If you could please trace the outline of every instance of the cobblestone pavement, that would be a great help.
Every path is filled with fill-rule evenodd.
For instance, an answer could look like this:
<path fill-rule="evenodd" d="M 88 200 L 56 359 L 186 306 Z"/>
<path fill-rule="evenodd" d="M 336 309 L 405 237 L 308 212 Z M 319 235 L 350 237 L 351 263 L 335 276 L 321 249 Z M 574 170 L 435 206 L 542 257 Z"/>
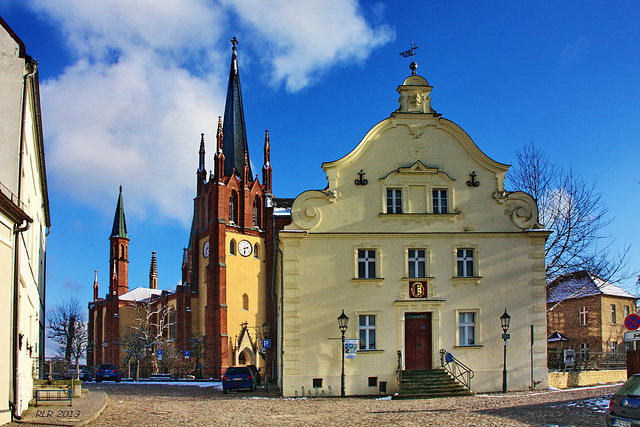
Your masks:
<path fill-rule="evenodd" d="M 103 383 L 99 385 L 91 384 L 87 388 L 99 387 L 107 392 L 109 401 L 107 408 L 91 426 L 174 426 L 178 425 L 253 426 L 336 426 L 340 425 L 359 426 L 412 426 L 417 425 L 462 426 L 605 426 L 603 412 L 617 386 L 609 386 L 552 392 L 479 395 L 472 397 L 411 400 L 377 400 L 373 398 L 304 398 L 292 399 L 280 398 L 262 391 L 224 394 L 219 389 L 182 386 L 119 384 Z"/>

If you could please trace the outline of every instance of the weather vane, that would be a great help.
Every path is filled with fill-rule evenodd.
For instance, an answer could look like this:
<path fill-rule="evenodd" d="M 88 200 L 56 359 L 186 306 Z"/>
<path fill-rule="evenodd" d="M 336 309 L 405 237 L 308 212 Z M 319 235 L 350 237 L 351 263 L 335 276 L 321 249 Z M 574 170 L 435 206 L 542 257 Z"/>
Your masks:
<path fill-rule="evenodd" d="M 410 68 L 412 71 L 412 75 L 416 75 L 416 70 L 418 66 L 414 59 L 415 51 L 415 50 L 419 48 L 419 47 L 414 45 L 413 41 L 411 41 L 411 47 L 409 50 L 399 53 L 402 56 L 406 58 L 410 56 L 411 56 L 412 60 L 411 65 L 410 63 Z"/>

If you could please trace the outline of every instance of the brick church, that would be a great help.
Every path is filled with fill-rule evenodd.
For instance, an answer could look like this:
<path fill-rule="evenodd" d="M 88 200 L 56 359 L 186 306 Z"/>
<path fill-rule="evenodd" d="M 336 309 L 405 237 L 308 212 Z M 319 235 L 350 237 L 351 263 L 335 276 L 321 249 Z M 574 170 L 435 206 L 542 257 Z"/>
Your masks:
<path fill-rule="evenodd" d="M 275 199 L 272 194 L 272 169 L 270 165 L 270 144 L 268 130 L 265 135 L 262 181 L 251 170 L 237 59 L 237 41 L 234 36 L 228 89 L 223 119 L 219 117 L 212 171 L 205 169 L 205 137 L 201 136 L 192 226 L 182 264 L 182 283 L 172 292 L 158 290 L 155 251 L 152 255 L 148 288 L 128 289 L 128 238 L 121 186 L 110 241 L 110 274 L 109 293 L 103 298 L 99 297 L 97 274 L 94 285 L 94 300 L 89 305 L 89 344 L 87 364 L 93 366 L 105 363 L 116 364 L 125 374 L 133 365 L 144 370 L 174 373 L 197 371 L 201 375 L 219 378 L 227 366 L 247 364 L 270 368 L 267 372 L 274 373 L 275 354 L 262 340 L 267 339 L 276 340 L 275 315 L 275 300 L 272 281 L 275 266 L 274 239 L 277 232 L 290 222 L 286 199 Z M 133 332 L 141 329 L 141 322 L 149 335 L 154 336 L 155 344 L 145 345 L 140 337 L 132 338 Z M 158 357 L 158 349 L 163 349 L 164 358 Z"/>

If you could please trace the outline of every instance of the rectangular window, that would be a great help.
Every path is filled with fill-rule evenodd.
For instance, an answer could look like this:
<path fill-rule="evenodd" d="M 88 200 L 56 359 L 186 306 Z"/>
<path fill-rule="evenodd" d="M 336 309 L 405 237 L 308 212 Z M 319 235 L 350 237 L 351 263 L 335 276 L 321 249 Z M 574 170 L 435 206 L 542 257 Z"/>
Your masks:
<path fill-rule="evenodd" d="M 457 249 L 457 277 L 474 277 L 474 253 L 473 249 Z"/>
<path fill-rule="evenodd" d="M 387 189 L 387 214 L 402 214 L 402 189 Z"/>
<path fill-rule="evenodd" d="M 471 312 L 460 312 L 459 315 L 459 346 L 468 346 L 475 345 L 476 341 L 475 336 L 475 313 Z"/>
<path fill-rule="evenodd" d="M 358 278 L 365 279 L 376 278 L 376 251 L 369 249 L 359 249 L 358 252 Z"/>
<path fill-rule="evenodd" d="M 433 214 L 444 214 L 448 213 L 447 198 L 447 190 L 433 190 L 432 195 L 433 193 Z"/>
<path fill-rule="evenodd" d="M 628 317 L 630 313 L 630 310 L 628 305 L 625 305 L 624 308 L 624 318 Z"/>
<path fill-rule="evenodd" d="M 410 278 L 422 278 L 426 277 L 426 251 L 423 249 L 408 249 L 408 272 Z"/>
<path fill-rule="evenodd" d="M 582 358 L 583 361 L 588 353 L 589 349 L 589 347 L 588 342 L 585 342 L 580 344 L 580 354 Z"/>
<path fill-rule="evenodd" d="M 611 320 L 611 324 L 615 324 L 614 325 L 617 323 L 616 312 L 616 308 L 615 304 L 611 304 L 610 307 Z"/>
<path fill-rule="evenodd" d="M 359 315 L 359 350 L 376 350 L 376 315 Z"/>
<path fill-rule="evenodd" d="M 585 306 L 581 306 L 579 310 L 579 325 L 582 326 L 586 326 L 587 324 L 587 309 Z"/>
<path fill-rule="evenodd" d="M 610 350 L 611 348 L 611 352 L 615 353 L 617 350 L 617 345 L 618 343 L 614 341 L 613 341 L 609 344 L 611 345 Z"/>

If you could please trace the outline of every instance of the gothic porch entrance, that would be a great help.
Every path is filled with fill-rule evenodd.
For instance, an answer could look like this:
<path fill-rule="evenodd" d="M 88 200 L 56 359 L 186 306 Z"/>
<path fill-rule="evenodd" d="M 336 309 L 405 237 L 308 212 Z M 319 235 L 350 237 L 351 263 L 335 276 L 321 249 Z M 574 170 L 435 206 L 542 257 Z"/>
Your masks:
<path fill-rule="evenodd" d="M 432 369 L 432 312 L 420 312 L 418 313 L 405 313 L 405 370 L 423 370 Z"/>

